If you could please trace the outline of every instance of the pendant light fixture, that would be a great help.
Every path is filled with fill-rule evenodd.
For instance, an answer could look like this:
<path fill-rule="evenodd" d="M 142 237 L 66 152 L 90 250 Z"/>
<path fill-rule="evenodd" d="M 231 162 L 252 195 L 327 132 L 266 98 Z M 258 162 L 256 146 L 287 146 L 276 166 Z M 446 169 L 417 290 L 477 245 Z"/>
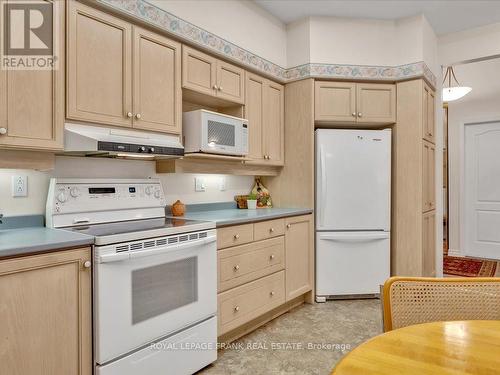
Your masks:
<path fill-rule="evenodd" d="M 443 101 L 448 102 L 460 99 L 469 93 L 473 89 L 470 87 L 461 86 L 456 78 L 454 71 L 452 66 L 448 66 L 443 81 Z M 452 87 L 452 78 L 454 82 Z"/>

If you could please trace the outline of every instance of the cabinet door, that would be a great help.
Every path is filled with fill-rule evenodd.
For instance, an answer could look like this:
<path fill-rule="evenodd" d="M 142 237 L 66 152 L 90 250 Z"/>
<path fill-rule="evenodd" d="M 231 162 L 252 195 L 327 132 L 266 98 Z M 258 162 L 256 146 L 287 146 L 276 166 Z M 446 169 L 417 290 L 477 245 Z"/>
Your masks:
<path fill-rule="evenodd" d="M 315 120 L 319 122 L 334 122 L 351 123 L 356 122 L 356 83 L 340 82 L 327 82 L 315 81 Z"/>
<path fill-rule="evenodd" d="M 422 276 L 433 277 L 436 275 L 436 234 L 435 229 L 436 221 L 436 215 L 434 210 L 423 215 L 422 230 L 422 247 Z"/>
<path fill-rule="evenodd" d="M 423 141 L 423 176 L 422 180 L 423 188 L 422 186 L 423 198 L 423 212 L 434 210 L 436 206 L 435 201 L 435 146 L 427 141 Z"/>
<path fill-rule="evenodd" d="M 357 122 L 364 123 L 378 123 L 383 124 L 396 122 L 396 86 L 392 84 L 357 84 Z"/>
<path fill-rule="evenodd" d="M 217 63 L 217 95 L 219 98 L 242 104 L 244 103 L 244 85 L 245 81 L 244 74 L 244 70 L 231 64 L 219 60 Z"/>
<path fill-rule="evenodd" d="M 264 92 L 264 125 L 263 127 L 264 147 L 267 163 L 275 165 L 284 165 L 284 88 L 283 86 L 270 81 L 269 80 Z"/>
<path fill-rule="evenodd" d="M 423 98 L 423 135 L 423 139 L 435 144 L 435 123 L 434 119 L 435 105 L 435 95 L 431 88 L 424 83 Z"/>
<path fill-rule="evenodd" d="M 249 152 L 248 157 L 254 160 L 263 160 L 264 156 L 263 143 L 263 129 L 264 113 L 263 109 L 264 103 L 264 92 L 266 83 L 266 79 L 252 73 L 246 72 L 246 86 L 245 118 L 248 119 L 249 127 Z"/>
<path fill-rule="evenodd" d="M 83 263 L 92 261 L 90 249 L 78 249 L 0 261 L 0 294 L 2 298 L 2 307 L 0 311 L 0 319 L 2 323 L 2 334 L 0 338 L 0 345 L 2 349 L 2 362 L 0 366 L 2 373 L 15 375 L 62 374 L 92 375 L 91 279 L 91 268 L 85 268 Z"/>
<path fill-rule="evenodd" d="M 58 22 L 60 28 L 59 33 L 53 32 L 53 46 L 59 48 L 53 53 L 60 60 L 57 69 L 51 70 L 0 70 L 0 136 L 0 148 L 21 148 L 43 150 L 59 150 L 63 148 L 64 104 L 64 21 L 64 2 L 52 1 L 54 23 Z M 3 21 L 3 3 L 0 15 Z"/>
<path fill-rule="evenodd" d="M 213 96 L 216 96 L 216 71 L 217 59 L 186 46 L 182 46 L 182 87 L 201 93 Z"/>
<path fill-rule="evenodd" d="M 69 1 L 68 26 L 68 80 L 67 117 L 72 119 L 121 126 L 132 126 L 131 76 L 131 25 L 123 20 L 116 18 L 75 1 Z"/>
<path fill-rule="evenodd" d="M 133 86 L 133 110 L 134 116 L 133 127 L 137 128 L 177 134 L 181 132 L 182 107 L 181 76 L 181 44 L 159 35 L 134 26 L 134 42 L 133 59 L 134 63 Z"/>
<path fill-rule="evenodd" d="M 286 285 L 286 297 L 287 301 L 292 299 L 312 290 L 313 286 L 314 260 L 314 249 L 313 228 L 312 215 L 305 215 L 286 219 L 285 242 Z"/>

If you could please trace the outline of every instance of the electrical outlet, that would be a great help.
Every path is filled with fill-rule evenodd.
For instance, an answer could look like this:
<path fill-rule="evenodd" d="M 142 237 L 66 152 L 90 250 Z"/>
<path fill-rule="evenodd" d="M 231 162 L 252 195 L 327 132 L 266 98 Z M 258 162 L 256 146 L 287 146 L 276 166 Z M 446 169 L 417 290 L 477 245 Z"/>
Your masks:
<path fill-rule="evenodd" d="M 219 190 L 221 191 L 225 191 L 226 189 L 226 177 L 221 177 L 219 181 Z"/>
<path fill-rule="evenodd" d="M 195 177 L 195 191 L 198 192 L 205 192 L 206 190 L 205 179 L 201 177 Z"/>
<path fill-rule="evenodd" d="M 15 175 L 17 176 L 12 176 L 12 196 L 15 197 L 26 197 L 28 194 L 28 185 L 27 176 L 25 175 Z"/>

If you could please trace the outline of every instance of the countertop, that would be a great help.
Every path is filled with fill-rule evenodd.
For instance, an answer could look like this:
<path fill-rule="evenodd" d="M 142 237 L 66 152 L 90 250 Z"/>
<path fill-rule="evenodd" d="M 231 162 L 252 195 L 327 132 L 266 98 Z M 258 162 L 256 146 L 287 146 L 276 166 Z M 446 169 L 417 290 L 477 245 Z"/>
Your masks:
<path fill-rule="evenodd" d="M 211 221 L 216 223 L 216 227 L 220 227 L 254 222 L 279 218 L 309 214 L 313 212 L 313 209 L 293 208 L 262 208 L 253 210 L 233 208 L 227 208 L 227 204 L 217 209 L 217 205 L 210 208 L 214 208 L 205 210 L 199 207 L 195 209 L 191 209 L 188 205 L 184 217 L 185 219 L 196 220 Z M 199 206 L 203 205 L 195 205 Z"/>
<path fill-rule="evenodd" d="M 55 229 L 51 229 L 41 226 L 29 226 L 12 229 L 0 229 L 0 258 L 14 256 L 23 255 L 52 250 L 57 250 L 81 246 L 87 246 L 94 243 L 94 237 L 64 230 Z M 30 222 L 30 220 L 23 220 L 26 222 Z M 4 227 L 8 227 L 6 224 Z"/>

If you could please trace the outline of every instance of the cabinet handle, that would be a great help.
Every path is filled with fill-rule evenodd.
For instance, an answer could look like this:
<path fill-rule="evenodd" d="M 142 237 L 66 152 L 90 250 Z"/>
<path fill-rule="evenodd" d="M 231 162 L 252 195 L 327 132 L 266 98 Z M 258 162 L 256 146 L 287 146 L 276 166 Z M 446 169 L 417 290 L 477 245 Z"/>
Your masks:
<path fill-rule="evenodd" d="M 269 230 L 272 234 L 275 230 L 274 228 L 270 228 Z"/>
<path fill-rule="evenodd" d="M 271 297 L 275 295 L 275 292 L 273 291 L 271 291 L 270 294 Z"/>
<path fill-rule="evenodd" d="M 287 224 L 286 226 L 288 230 L 289 229 L 291 228 L 291 224 Z"/>
<path fill-rule="evenodd" d="M 358 112 L 358 117 L 362 117 L 362 113 L 360 112 Z"/>
<path fill-rule="evenodd" d="M 352 117 L 356 117 L 356 112 L 352 112 Z"/>
<path fill-rule="evenodd" d="M 132 118 L 133 115 L 132 112 L 127 112 L 127 114 L 126 114 L 128 118 Z"/>
<path fill-rule="evenodd" d="M 273 260 L 275 257 L 275 256 L 273 253 L 272 256 L 271 254 L 269 258 L 271 259 L 269 260 Z"/>
<path fill-rule="evenodd" d="M 7 129 L 3 127 L 1 127 L 0 130 L 0 135 L 5 135 L 7 133 Z"/>
<path fill-rule="evenodd" d="M 235 271 L 238 271 L 240 267 L 239 265 L 235 265 L 234 268 Z"/>
<path fill-rule="evenodd" d="M 141 118 L 141 114 L 139 113 L 138 113 L 135 115 L 136 119 L 140 119 Z"/>
<path fill-rule="evenodd" d="M 235 234 L 234 237 L 235 241 L 236 240 L 240 238 L 239 234 Z"/>
<path fill-rule="evenodd" d="M 83 265 L 85 269 L 86 268 L 90 268 L 91 266 L 91 261 L 87 260 L 88 261 L 85 261 Z"/>
<path fill-rule="evenodd" d="M 222 86 L 219 86 L 218 89 L 220 91 L 222 91 L 223 90 Z"/>
<path fill-rule="evenodd" d="M 213 88 L 214 90 L 218 90 L 217 84 L 216 86 L 214 83 Z"/>
<path fill-rule="evenodd" d="M 240 308 L 239 306 L 235 306 L 234 309 L 235 312 L 237 312 L 241 309 Z"/>

